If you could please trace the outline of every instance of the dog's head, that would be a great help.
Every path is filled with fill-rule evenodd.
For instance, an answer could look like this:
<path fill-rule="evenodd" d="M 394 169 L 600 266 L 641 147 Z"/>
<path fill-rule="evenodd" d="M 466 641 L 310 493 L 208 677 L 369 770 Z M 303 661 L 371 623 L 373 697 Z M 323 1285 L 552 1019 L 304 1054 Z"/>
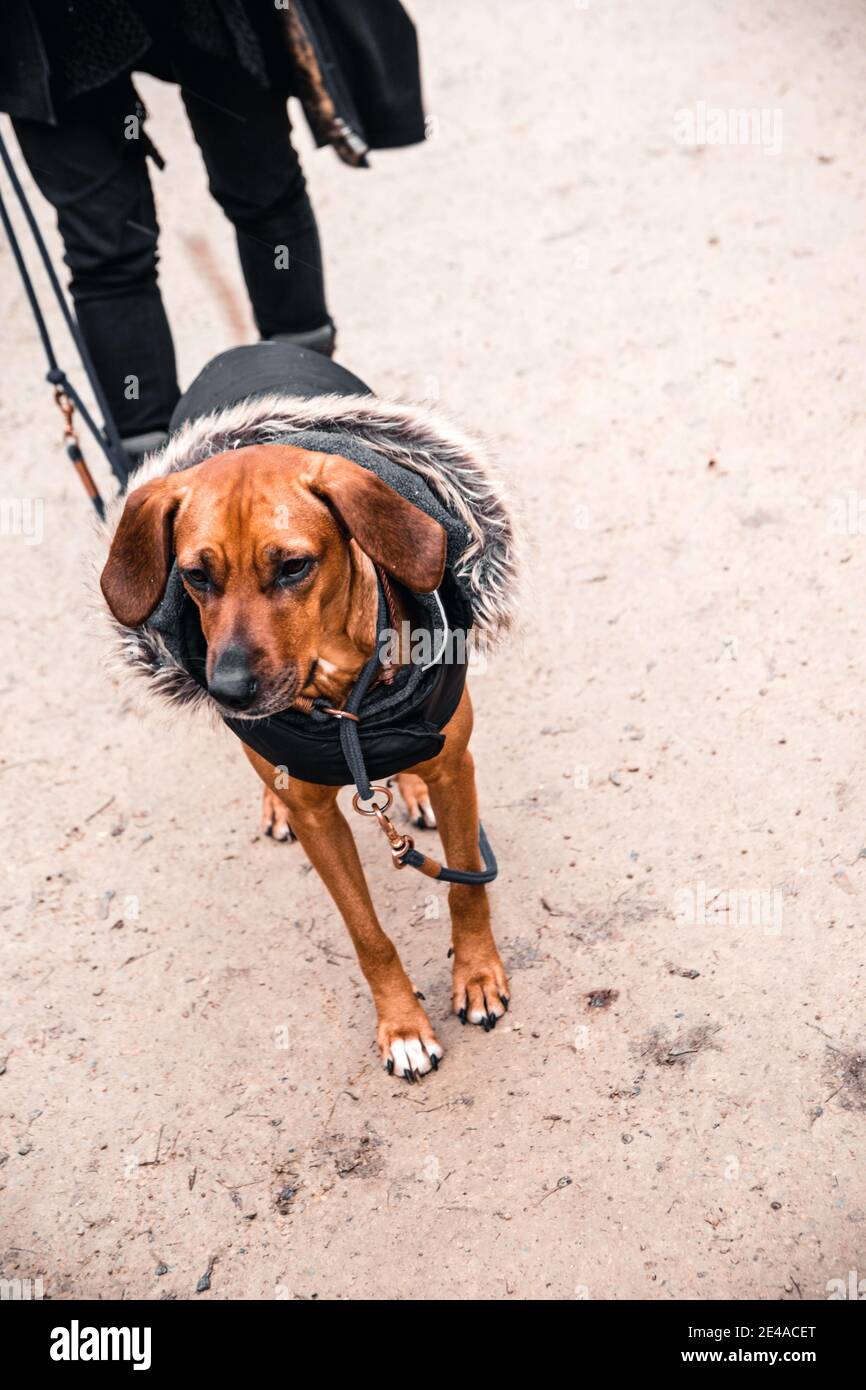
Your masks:
<path fill-rule="evenodd" d="M 375 643 L 374 562 L 415 593 L 429 593 L 442 581 L 447 541 L 442 527 L 371 473 L 345 458 L 281 445 L 257 445 L 222 454 L 193 467 L 143 484 L 128 497 L 100 580 L 103 596 L 117 621 L 134 628 L 144 623 L 162 599 L 174 558 L 187 593 L 197 606 L 207 647 L 206 680 L 211 695 L 228 713 L 260 718 L 286 707 L 301 696 L 340 689 L 340 676 L 354 672 Z"/>

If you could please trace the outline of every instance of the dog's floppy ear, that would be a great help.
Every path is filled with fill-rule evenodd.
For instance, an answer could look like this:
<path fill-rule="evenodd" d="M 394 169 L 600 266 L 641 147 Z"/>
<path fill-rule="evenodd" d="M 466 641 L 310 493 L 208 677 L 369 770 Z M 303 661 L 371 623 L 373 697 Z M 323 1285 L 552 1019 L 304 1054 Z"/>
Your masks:
<path fill-rule="evenodd" d="M 152 613 L 164 594 L 172 560 L 172 538 L 174 514 L 183 494 L 176 477 L 170 476 L 143 484 L 129 495 L 111 544 L 109 555 L 100 579 L 102 593 L 114 617 L 125 626 L 138 627 Z"/>
<path fill-rule="evenodd" d="M 312 492 L 328 502 L 345 528 L 367 555 L 412 592 L 431 593 L 441 582 L 446 560 L 446 533 L 441 525 L 382 481 L 376 474 L 339 455 L 321 455 L 318 463 L 305 479 Z"/>

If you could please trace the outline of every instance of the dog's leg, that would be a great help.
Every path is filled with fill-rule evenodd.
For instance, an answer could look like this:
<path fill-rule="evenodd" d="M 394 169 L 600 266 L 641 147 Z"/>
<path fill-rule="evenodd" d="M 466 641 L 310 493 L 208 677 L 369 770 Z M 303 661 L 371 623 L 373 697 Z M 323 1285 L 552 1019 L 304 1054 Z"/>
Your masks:
<path fill-rule="evenodd" d="M 264 786 L 263 793 L 260 826 L 261 833 L 266 836 L 271 836 L 274 840 L 294 842 L 297 838 L 292 829 L 286 805 L 270 787 Z"/>
<path fill-rule="evenodd" d="M 396 785 L 408 818 L 413 825 L 420 828 L 435 828 L 436 822 L 430 801 L 428 787 L 420 777 L 410 771 L 394 775 L 393 781 Z"/>
<path fill-rule="evenodd" d="M 463 1022 L 479 1023 L 488 1031 L 506 1011 L 510 998 L 508 982 L 491 928 L 489 902 L 485 886 L 451 884 L 449 891 L 453 952 L 453 1008 Z M 468 747 L 472 726 L 471 704 L 467 690 L 446 730 L 446 746 L 437 758 L 413 769 L 428 785 L 449 867 L 477 871 L 483 867 L 478 846 L 478 811 L 473 759 Z"/>
<path fill-rule="evenodd" d="M 378 1016 L 377 1040 L 386 1069 L 411 1081 L 437 1066 L 444 1052 L 411 985 L 394 946 L 378 922 L 350 827 L 336 804 L 337 789 L 291 780 L 287 789 L 275 792 L 287 807 L 294 832 L 343 917 L 355 947 L 359 963 L 371 989 Z M 251 750 L 245 748 L 248 758 L 267 786 L 274 786 L 275 769 Z"/>

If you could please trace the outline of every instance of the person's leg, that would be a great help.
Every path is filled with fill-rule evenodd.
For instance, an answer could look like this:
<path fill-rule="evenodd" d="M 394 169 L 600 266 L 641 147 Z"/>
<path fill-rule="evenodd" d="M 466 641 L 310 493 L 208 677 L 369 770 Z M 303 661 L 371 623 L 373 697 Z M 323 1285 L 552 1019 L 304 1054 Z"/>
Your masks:
<path fill-rule="evenodd" d="M 196 141 L 202 151 L 211 192 L 236 229 L 239 256 L 256 323 L 262 337 L 290 337 L 318 350 L 331 350 L 334 329 L 326 305 L 319 235 L 299 159 L 292 146 L 286 99 L 276 91 L 259 88 L 240 68 L 201 64 L 189 82 L 182 84 L 182 94 Z"/>
<path fill-rule="evenodd" d="M 172 339 L 157 284 L 157 222 L 142 139 L 125 139 L 123 122 L 137 111 L 137 100 L 130 79 L 122 78 L 105 88 L 69 103 L 61 112 L 57 127 L 19 119 L 13 122 L 24 158 L 39 189 L 55 209 L 70 274 L 69 285 L 79 323 L 120 434 L 133 453 L 142 453 L 142 441 L 155 448 L 179 396 Z"/>

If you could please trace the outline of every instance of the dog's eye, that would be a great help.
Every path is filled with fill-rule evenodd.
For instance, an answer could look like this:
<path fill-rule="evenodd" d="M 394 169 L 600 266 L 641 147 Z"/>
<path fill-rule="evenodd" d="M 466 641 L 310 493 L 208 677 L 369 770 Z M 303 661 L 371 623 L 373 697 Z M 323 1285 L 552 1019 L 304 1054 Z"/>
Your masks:
<path fill-rule="evenodd" d="M 276 577 L 276 583 L 280 586 L 288 586 L 303 578 L 309 571 L 313 563 L 311 558 L 291 558 L 282 562 Z"/>
<path fill-rule="evenodd" d="M 210 586 L 210 581 L 205 571 L 199 568 L 195 568 L 182 571 L 182 577 L 190 586 L 198 590 L 207 590 Z"/>

